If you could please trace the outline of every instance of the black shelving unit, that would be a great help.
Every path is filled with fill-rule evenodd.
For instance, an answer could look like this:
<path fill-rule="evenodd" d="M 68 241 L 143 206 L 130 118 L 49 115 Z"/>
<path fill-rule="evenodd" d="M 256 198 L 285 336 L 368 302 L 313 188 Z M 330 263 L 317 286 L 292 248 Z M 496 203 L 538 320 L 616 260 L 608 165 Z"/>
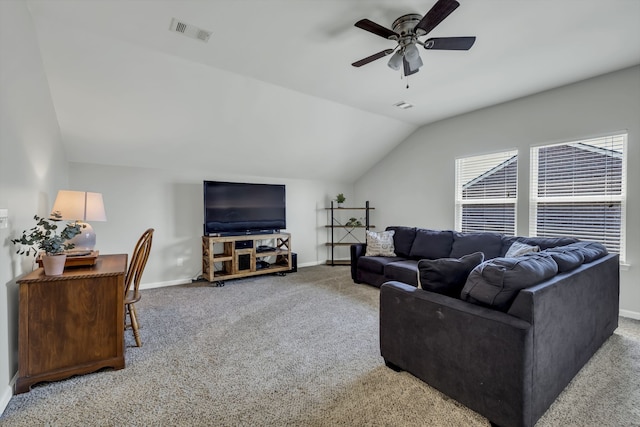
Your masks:
<path fill-rule="evenodd" d="M 355 243 L 362 243 L 366 242 L 366 233 L 358 233 L 355 231 L 361 229 L 368 230 L 371 228 L 375 228 L 375 226 L 370 224 L 370 211 L 376 208 L 369 206 L 369 201 L 366 201 L 364 207 L 335 207 L 333 200 L 330 206 L 326 210 L 330 211 L 330 224 L 324 226 L 330 229 L 330 241 L 325 244 L 331 248 L 331 258 L 327 261 L 327 265 L 335 266 L 336 265 L 349 265 L 351 260 L 335 260 L 335 248 L 341 246 L 349 246 Z M 364 225 L 346 225 L 338 214 L 349 210 L 354 211 L 365 211 L 364 221 Z"/>

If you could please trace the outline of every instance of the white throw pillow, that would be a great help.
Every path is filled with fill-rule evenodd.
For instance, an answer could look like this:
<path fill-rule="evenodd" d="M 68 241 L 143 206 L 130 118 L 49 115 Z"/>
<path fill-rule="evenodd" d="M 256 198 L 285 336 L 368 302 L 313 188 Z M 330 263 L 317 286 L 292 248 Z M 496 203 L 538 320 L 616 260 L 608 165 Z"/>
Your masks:
<path fill-rule="evenodd" d="M 528 253 L 537 252 L 540 250 L 539 246 L 533 246 L 520 242 L 515 241 L 509 248 L 504 257 L 510 258 L 517 257 Z"/>
<path fill-rule="evenodd" d="M 396 231 L 392 230 L 380 232 L 373 232 L 366 229 L 366 251 L 365 256 L 381 256 L 394 257 L 396 256 L 395 251 L 393 237 Z"/>

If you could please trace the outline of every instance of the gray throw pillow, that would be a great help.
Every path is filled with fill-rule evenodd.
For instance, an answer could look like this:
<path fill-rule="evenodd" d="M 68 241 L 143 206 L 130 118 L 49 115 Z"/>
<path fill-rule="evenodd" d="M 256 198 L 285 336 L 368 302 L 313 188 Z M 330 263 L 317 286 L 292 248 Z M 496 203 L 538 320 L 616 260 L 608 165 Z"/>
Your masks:
<path fill-rule="evenodd" d="M 506 258 L 512 257 L 516 257 L 524 255 L 528 253 L 539 252 L 540 250 L 539 246 L 534 246 L 526 244 L 521 242 L 516 241 L 511 244 L 505 255 Z"/>
<path fill-rule="evenodd" d="M 461 293 L 461 299 L 474 303 L 491 307 L 506 312 L 520 290 L 537 284 L 557 274 L 558 266 L 549 253 L 539 252 L 537 253 L 530 253 L 517 258 L 497 258 L 483 263 L 478 266 L 470 273 Z"/>
<path fill-rule="evenodd" d="M 428 291 L 434 292 L 458 298 L 470 272 L 478 265 L 484 261 L 484 255 L 481 251 L 458 258 L 444 258 L 432 260 L 423 259 L 418 262 L 418 287 Z"/>
<path fill-rule="evenodd" d="M 567 245 L 579 241 L 578 239 L 571 237 L 531 237 L 519 236 L 517 237 L 511 237 L 517 241 L 534 246 L 540 247 L 540 250 L 543 250 L 554 247 Z"/>

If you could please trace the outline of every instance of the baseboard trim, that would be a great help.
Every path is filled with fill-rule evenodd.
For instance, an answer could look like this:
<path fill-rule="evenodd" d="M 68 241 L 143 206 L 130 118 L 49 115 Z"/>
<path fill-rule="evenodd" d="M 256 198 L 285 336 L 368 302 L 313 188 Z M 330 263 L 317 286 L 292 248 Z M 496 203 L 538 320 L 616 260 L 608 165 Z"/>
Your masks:
<path fill-rule="evenodd" d="M 158 288 L 178 285 L 188 284 L 192 282 L 192 278 L 186 278 L 182 279 L 178 279 L 170 281 L 158 282 L 148 283 L 144 284 L 140 284 L 140 290 Z"/>
<path fill-rule="evenodd" d="M 188 277 L 190 278 L 185 278 L 162 282 L 144 283 L 140 285 L 140 290 L 159 288 L 163 287 L 180 285 L 192 283 L 192 278 Z M 319 265 L 324 265 L 326 261 L 310 262 L 298 265 L 298 268 L 302 268 L 307 267 Z"/>
<path fill-rule="evenodd" d="M 17 372 L 10 382 L 5 388 L 0 397 L 0 415 L 2 414 L 8 405 L 13 395 L 13 386 L 15 382 L 17 376 Z"/>
<path fill-rule="evenodd" d="M 298 264 L 298 268 L 310 267 L 312 266 L 323 265 L 327 262 L 325 261 L 316 261 L 312 262 L 309 262 L 301 264 Z"/>
<path fill-rule="evenodd" d="M 635 312 L 633 311 L 620 309 L 619 311 L 619 315 L 623 317 L 632 318 L 630 319 L 640 320 L 640 314 L 639 312 Z"/>

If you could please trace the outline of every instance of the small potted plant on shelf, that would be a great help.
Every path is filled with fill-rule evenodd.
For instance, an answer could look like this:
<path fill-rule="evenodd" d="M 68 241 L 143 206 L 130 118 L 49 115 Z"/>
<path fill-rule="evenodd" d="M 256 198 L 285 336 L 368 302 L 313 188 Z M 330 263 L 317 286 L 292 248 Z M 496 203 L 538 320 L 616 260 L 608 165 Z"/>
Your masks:
<path fill-rule="evenodd" d="M 22 245 L 17 251 L 18 254 L 30 256 L 32 252 L 35 257 L 39 251 L 43 251 L 42 258 L 42 262 L 45 275 L 50 276 L 62 275 L 66 259 L 66 255 L 65 251 L 74 248 L 74 243 L 65 243 L 81 232 L 83 225 L 76 223 L 67 223 L 63 229 L 58 233 L 58 226 L 57 222 L 61 220 L 61 213 L 56 211 L 52 213 L 50 219 L 42 218 L 35 214 L 36 226 L 28 230 L 24 230 L 19 238 L 10 240 L 12 243 Z"/>
<path fill-rule="evenodd" d="M 354 227 L 358 227 L 363 225 L 361 219 L 362 221 L 362 218 L 358 219 L 354 217 L 351 217 L 345 224 L 345 226 Z"/>
<path fill-rule="evenodd" d="M 336 201 L 339 208 L 341 208 L 346 200 L 346 198 L 343 193 L 339 193 L 336 197 Z"/>

